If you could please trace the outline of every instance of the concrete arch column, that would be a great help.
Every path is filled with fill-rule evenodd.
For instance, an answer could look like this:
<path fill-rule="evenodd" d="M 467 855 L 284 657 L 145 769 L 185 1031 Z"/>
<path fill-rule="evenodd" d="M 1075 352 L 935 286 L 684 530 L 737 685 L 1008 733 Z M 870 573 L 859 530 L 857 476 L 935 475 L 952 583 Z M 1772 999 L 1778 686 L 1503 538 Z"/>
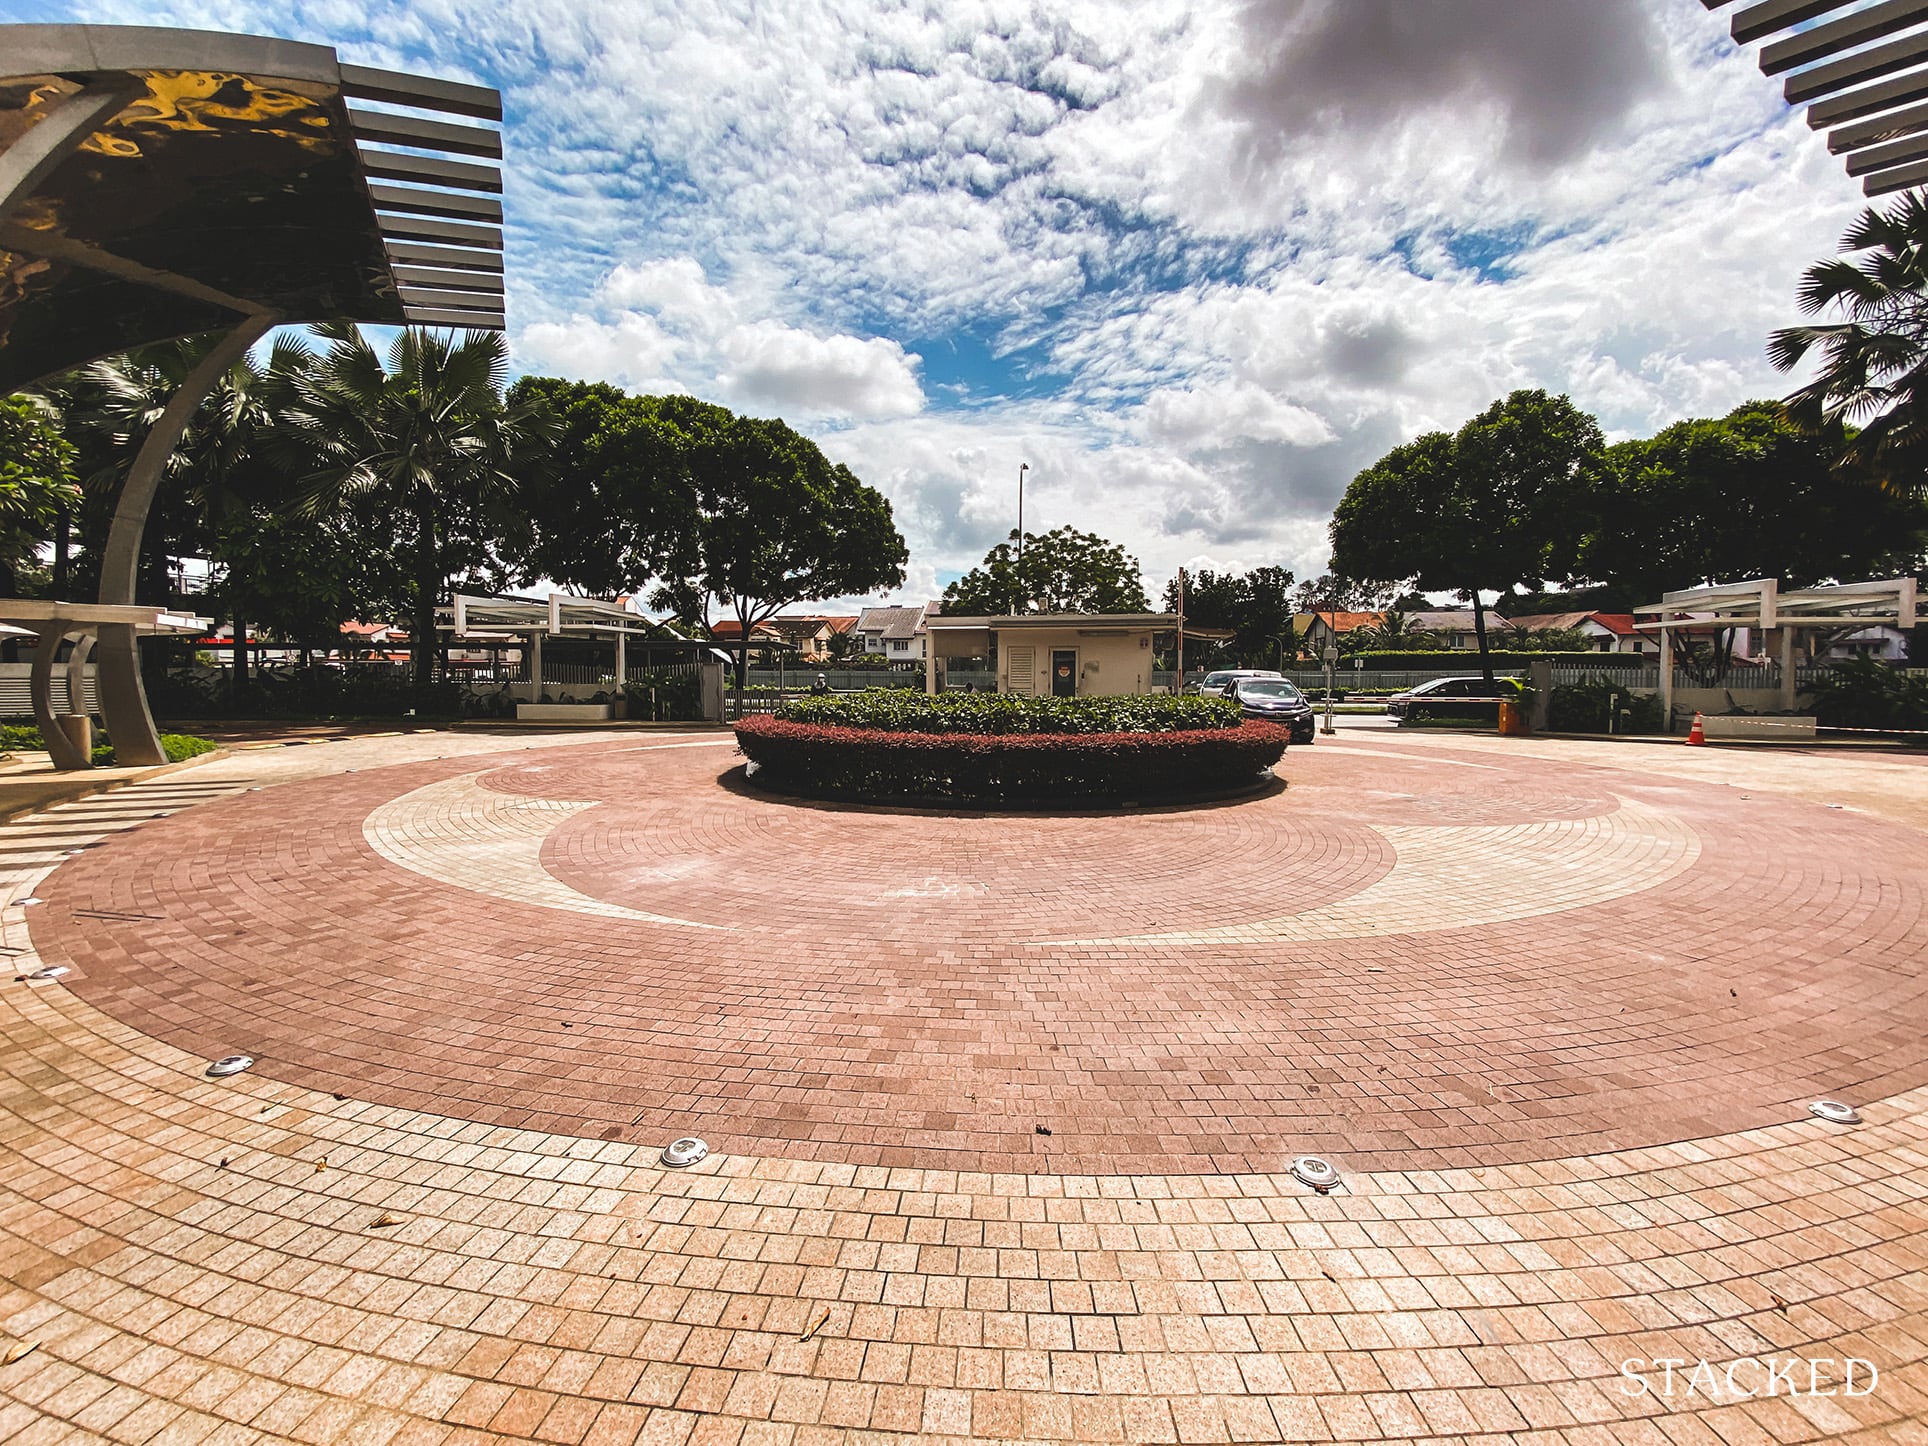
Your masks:
<path fill-rule="evenodd" d="M 141 541 L 168 460 L 196 410 L 224 374 L 278 321 L 273 315 L 258 313 L 245 318 L 224 336 L 181 384 L 146 438 L 121 489 L 104 554 L 98 599 L 102 604 L 130 605 L 134 602 Z M 119 762 L 155 766 L 167 762 L 146 699 L 140 668 L 137 631 L 132 624 L 104 624 L 98 629 L 96 696 L 104 726 L 113 739 Z"/>
<path fill-rule="evenodd" d="M 53 707 L 52 681 L 56 658 L 60 645 L 70 634 L 72 627 L 69 623 L 53 621 L 36 628 L 37 640 L 30 676 L 30 695 L 33 711 L 43 742 L 55 768 L 63 772 L 91 768 L 91 757 L 69 738 Z M 73 676 L 70 663 L 68 678 Z"/>

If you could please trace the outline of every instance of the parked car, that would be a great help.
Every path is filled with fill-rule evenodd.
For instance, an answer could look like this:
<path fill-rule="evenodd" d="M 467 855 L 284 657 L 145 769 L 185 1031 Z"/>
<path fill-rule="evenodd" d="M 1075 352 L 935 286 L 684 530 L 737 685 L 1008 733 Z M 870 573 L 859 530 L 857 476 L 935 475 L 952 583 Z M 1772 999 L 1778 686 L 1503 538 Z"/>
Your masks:
<path fill-rule="evenodd" d="M 1209 673 L 1199 683 L 1187 686 L 1184 691 L 1189 694 L 1228 697 L 1233 684 L 1244 679 L 1282 679 L 1282 674 L 1275 670 L 1244 669 L 1240 670 L 1222 670 Z"/>
<path fill-rule="evenodd" d="M 1498 700 L 1518 701 L 1524 691 L 1523 684 L 1515 678 L 1497 678 L 1490 686 L 1482 677 L 1450 677 L 1434 679 L 1389 698 L 1386 705 L 1387 715 L 1401 722 L 1453 718 L 1483 719 L 1496 718 Z"/>
<path fill-rule="evenodd" d="M 1245 717 L 1278 723 L 1291 729 L 1291 742 L 1309 744 L 1315 742 L 1315 717 L 1312 705 L 1294 683 L 1275 677 L 1245 677 L 1234 680 L 1227 696 L 1238 703 Z"/>

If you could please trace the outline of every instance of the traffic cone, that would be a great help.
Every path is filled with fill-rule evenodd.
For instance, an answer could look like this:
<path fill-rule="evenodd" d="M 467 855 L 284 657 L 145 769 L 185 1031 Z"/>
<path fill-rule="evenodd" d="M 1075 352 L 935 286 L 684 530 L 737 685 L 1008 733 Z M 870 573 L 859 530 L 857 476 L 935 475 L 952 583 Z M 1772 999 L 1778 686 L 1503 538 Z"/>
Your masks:
<path fill-rule="evenodd" d="M 1703 724 L 1703 715 L 1697 711 L 1685 742 L 1690 745 L 1704 745 L 1706 741 Z"/>

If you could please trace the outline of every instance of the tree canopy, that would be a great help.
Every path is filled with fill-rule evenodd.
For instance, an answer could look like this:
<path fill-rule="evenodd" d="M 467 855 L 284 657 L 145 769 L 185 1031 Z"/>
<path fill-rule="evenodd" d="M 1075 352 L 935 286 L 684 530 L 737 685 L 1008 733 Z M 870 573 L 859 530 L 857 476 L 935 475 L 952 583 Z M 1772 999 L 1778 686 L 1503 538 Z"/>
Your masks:
<path fill-rule="evenodd" d="M 49 534 L 57 522 L 77 508 L 82 498 L 74 469 L 75 449 L 60 433 L 47 411 L 24 397 L 0 398 L 0 583 L 17 595 L 19 569 L 33 560 L 41 539 Z"/>
<path fill-rule="evenodd" d="M 1577 568 L 1584 577 L 1632 586 L 1649 602 L 1668 590 L 1761 577 L 1778 577 L 1795 586 L 1910 571 L 1921 558 L 1928 505 L 1901 492 L 1843 478 L 1834 469 L 1839 454 L 1826 436 L 1798 431 L 1775 402 L 1746 402 L 1722 418 L 1682 420 L 1649 439 L 1624 442 L 1611 448 L 1598 524 L 1584 541 Z"/>
<path fill-rule="evenodd" d="M 1183 608 L 1187 622 L 1206 628 L 1230 630 L 1235 637 L 1222 647 L 1217 657 L 1236 666 L 1273 666 L 1296 653 L 1298 638 L 1294 627 L 1293 572 L 1280 566 L 1262 566 L 1241 574 L 1203 569 L 1186 575 Z M 1176 577 L 1167 586 L 1163 599 L 1167 611 L 1178 611 L 1180 599 Z"/>
<path fill-rule="evenodd" d="M 671 540 L 694 524 L 695 506 L 685 452 L 695 434 L 724 424 L 730 413 L 692 399 L 631 395 L 607 383 L 586 383 L 550 377 L 522 377 L 509 389 L 509 405 L 536 408 L 551 420 L 552 446 L 546 455 L 530 456 L 519 467 L 524 525 L 506 545 L 523 579 L 545 578 L 587 594 L 609 596 L 639 592 L 664 566 Z"/>
<path fill-rule="evenodd" d="M 1598 423 L 1566 399 L 1521 389 L 1465 423 L 1456 436 L 1436 431 L 1395 449 L 1353 479 L 1330 524 L 1334 573 L 1352 579 L 1458 593 L 1473 601 L 1483 674 L 1492 678 L 1481 595 L 1571 576 L 1600 491 L 1606 451 Z"/>
<path fill-rule="evenodd" d="M 428 682 L 436 652 L 436 609 L 449 577 L 497 566 L 495 539 L 520 523 L 520 483 L 527 470 L 518 460 L 548 454 L 549 418 L 531 406 L 506 407 L 502 395 L 507 369 L 507 345 L 498 333 L 470 332 L 461 337 L 411 327 L 399 332 L 383 357 L 351 323 L 314 328 L 331 345 L 294 383 L 294 397 L 281 418 L 291 446 L 303 448 L 316 464 L 304 477 L 299 499 L 310 516 L 369 499 L 385 503 L 409 530 L 413 588 L 410 633 L 416 682 Z"/>
<path fill-rule="evenodd" d="M 1065 526 L 1040 535 L 1025 534 L 1022 559 L 1018 556 L 1016 531 L 988 552 L 983 563 L 945 589 L 943 603 L 946 612 L 974 617 L 1022 612 L 1061 613 L 1145 613 L 1151 611 L 1138 562 L 1118 545 L 1096 535 Z"/>

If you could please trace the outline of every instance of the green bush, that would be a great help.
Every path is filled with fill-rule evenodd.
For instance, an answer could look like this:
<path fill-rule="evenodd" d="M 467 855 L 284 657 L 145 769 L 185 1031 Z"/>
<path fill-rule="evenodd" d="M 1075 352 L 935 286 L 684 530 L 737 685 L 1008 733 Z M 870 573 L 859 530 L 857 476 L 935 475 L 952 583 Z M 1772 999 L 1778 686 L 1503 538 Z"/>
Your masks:
<path fill-rule="evenodd" d="M 210 740 L 198 736 L 169 733 L 159 735 L 163 750 L 169 762 L 173 763 L 215 751 L 218 745 Z"/>
<path fill-rule="evenodd" d="M 1590 733 L 1622 732 L 1657 733 L 1664 731 L 1661 702 L 1656 694 L 1636 693 L 1608 679 L 1594 678 L 1583 683 L 1558 685 L 1550 693 L 1548 709 L 1548 730 L 1555 732 Z"/>
<path fill-rule="evenodd" d="M 213 751 L 219 746 L 207 739 L 191 735 L 167 733 L 158 736 L 168 763 L 174 763 Z M 45 743 L 39 728 L 34 725 L 0 724 L 0 751 L 44 751 Z M 112 766 L 116 760 L 113 745 L 104 732 L 97 732 L 91 756 L 94 766 Z"/>
<path fill-rule="evenodd" d="M 1827 727 L 1906 731 L 1928 730 L 1928 676 L 1915 676 L 1873 658 L 1844 659 L 1825 677 L 1808 685 L 1806 692 L 1812 700 L 1818 723 Z"/>
<path fill-rule="evenodd" d="M 759 784 L 814 796 L 876 801 L 954 800 L 981 803 L 1178 798 L 1224 793 L 1260 783 L 1286 750 L 1289 729 L 1256 720 L 1190 730 L 1060 734 L 1009 732 L 1004 734 L 911 732 L 795 722 L 755 715 L 736 724 L 736 736 Z"/>
<path fill-rule="evenodd" d="M 627 702 L 626 716 L 631 720 L 650 721 L 693 721 L 701 718 L 700 677 L 693 671 L 674 671 L 666 669 L 632 674 L 624 686 L 624 696 Z"/>
<path fill-rule="evenodd" d="M 964 692 L 932 695 L 893 689 L 871 689 L 860 693 L 798 698 L 781 705 L 775 716 L 787 722 L 898 732 L 989 735 L 1036 734 L 1162 733 L 1238 727 L 1242 716 L 1238 705 L 1223 699 L 1194 696 L 1103 696 L 1064 698 Z"/>

